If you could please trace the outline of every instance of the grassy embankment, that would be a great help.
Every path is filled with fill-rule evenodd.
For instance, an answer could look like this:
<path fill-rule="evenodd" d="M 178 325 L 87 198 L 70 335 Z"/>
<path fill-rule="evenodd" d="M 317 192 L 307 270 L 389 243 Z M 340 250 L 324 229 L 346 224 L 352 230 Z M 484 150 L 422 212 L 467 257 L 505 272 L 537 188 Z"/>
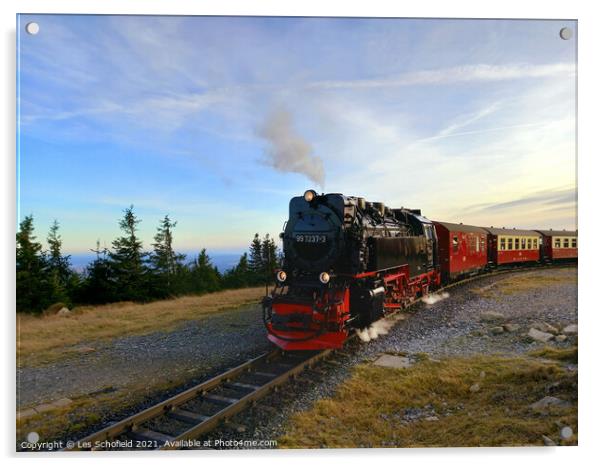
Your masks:
<path fill-rule="evenodd" d="M 17 314 L 17 362 L 19 366 L 45 364 L 83 351 L 77 346 L 97 340 L 105 340 L 127 335 L 144 334 L 162 330 L 169 330 L 185 321 L 201 319 L 224 310 L 259 302 L 265 291 L 265 287 L 256 287 L 222 291 L 199 296 L 189 296 L 143 304 L 127 302 L 96 306 L 77 307 L 70 316 L 37 316 L 22 314 Z"/>
<path fill-rule="evenodd" d="M 566 369 L 566 362 L 577 363 L 577 348 L 563 350 L 547 348 L 523 357 L 482 356 L 466 358 L 453 358 L 437 361 L 425 358 L 408 369 L 393 369 L 366 364 L 356 367 L 351 377 L 341 385 L 333 398 L 320 400 L 308 411 L 294 415 L 287 427 L 287 433 L 279 441 L 280 447 L 289 448 L 382 447 L 434 447 L 543 445 L 542 435 L 546 435 L 560 445 L 577 445 L 577 374 Z M 566 407 L 553 407 L 543 412 L 536 412 L 528 406 L 545 396 L 553 396 L 572 403 Z M 430 410 L 438 418 L 429 420 L 426 416 L 408 420 L 406 413 L 414 409 Z M 575 432 L 571 439 L 560 439 L 560 426 L 570 426 Z M 471 391 L 474 384 L 479 384 L 479 390 Z"/>
<path fill-rule="evenodd" d="M 472 291 L 486 298 L 504 299 L 504 296 L 517 294 L 548 286 L 559 285 L 577 281 L 577 268 L 570 268 L 555 270 L 553 276 L 547 271 L 536 271 L 524 273 L 513 273 L 506 277 L 496 281 L 490 285 L 483 288 L 473 288 Z"/>

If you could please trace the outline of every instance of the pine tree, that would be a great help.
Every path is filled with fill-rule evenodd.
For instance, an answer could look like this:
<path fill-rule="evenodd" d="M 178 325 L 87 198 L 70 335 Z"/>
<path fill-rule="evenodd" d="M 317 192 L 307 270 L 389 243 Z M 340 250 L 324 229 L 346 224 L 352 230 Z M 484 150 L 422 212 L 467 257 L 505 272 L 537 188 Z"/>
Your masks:
<path fill-rule="evenodd" d="M 117 285 L 108 256 L 108 251 L 106 247 L 101 249 L 100 244 L 100 240 L 97 240 L 96 249 L 90 250 L 96 253 L 96 258 L 86 269 L 85 276 L 78 299 L 82 302 L 93 304 L 99 304 L 111 302 L 118 300 L 117 291 Z"/>
<path fill-rule="evenodd" d="M 34 312 L 40 312 L 51 304 L 52 294 L 52 289 L 49 283 L 46 267 L 46 259 L 42 251 L 42 245 L 36 241 L 34 234 L 33 216 L 29 215 L 24 218 L 16 235 L 16 305 L 17 311 Z"/>
<path fill-rule="evenodd" d="M 58 233 L 59 229 L 59 222 L 55 219 L 50 229 L 47 239 L 49 250 L 47 260 L 47 268 L 50 285 L 52 289 L 52 302 L 69 302 L 69 287 L 73 284 L 72 279 L 73 274 L 70 267 L 70 256 L 63 256 L 61 251 L 62 245 L 62 241 L 61 237 Z"/>
<path fill-rule="evenodd" d="M 203 248 L 191 265 L 191 272 L 194 285 L 194 291 L 202 293 L 216 291 L 221 288 L 221 277 L 216 267 L 212 265 L 211 260 L 206 251 L 207 250 Z"/>
<path fill-rule="evenodd" d="M 147 270 L 145 266 L 144 261 L 146 255 L 143 251 L 142 241 L 137 237 L 137 225 L 141 222 L 133 213 L 133 205 L 124 210 L 124 217 L 120 220 L 119 225 L 125 235 L 115 239 L 112 243 L 112 251 L 109 251 L 110 267 L 115 276 L 118 300 L 144 300 L 148 298 L 147 275 Z"/>
<path fill-rule="evenodd" d="M 248 254 L 245 252 L 240 258 L 238 264 L 234 267 L 225 272 L 223 279 L 224 281 L 224 286 L 228 288 L 238 288 L 245 287 L 249 285 L 250 276 L 250 272 L 248 258 Z"/>
<path fill-rule="evenodd" d="M 278 266 L 278 250 L 274 240 L 270 236 L 269 234 L 266 234 L 261 244 L 261 252 L 264 277 L 266 277 L 267 282 L 271 282 L 273 279 L 275 271 Z"/>
<path fill-rule="evenodd" d="M 154 238 L 153 248 L 153 252 L 150 257 L 150 262 L 153 270 L 155 285 L 153 287 L 155 294 L 162 297 L 172 295 L 176 289 L 174 281 L 180 265 L 185 256 L 182 254 L 177 254 L 173 248 L 173 229 L 178 222 L 172 222 L 167 214 L 160 223 Z"/>
<path fill-rule="evenodd" d="M 264 279 L 264 268 L 262 249 L 262 242 L 258 233 L 256 233 L 253 239 L 249 249 L 249 267 L 251 274 L 251 280 L 253 284 L 261 283 Z"/>

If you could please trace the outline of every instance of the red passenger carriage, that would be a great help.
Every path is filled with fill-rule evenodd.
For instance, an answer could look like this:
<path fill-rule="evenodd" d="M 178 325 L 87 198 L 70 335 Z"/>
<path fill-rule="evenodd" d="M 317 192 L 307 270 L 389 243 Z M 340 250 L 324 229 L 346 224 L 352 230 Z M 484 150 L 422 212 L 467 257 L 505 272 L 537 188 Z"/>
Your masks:
<path fill-rule="evenodd" d="M 542 235 L 538 232 L 533 230 L 527 230 L 499 228 L 492 228 L 484 228 L 488 233 L 488 239 L 489 261 L 493 264 L 497 265 L 512 264 L 518 264 L 530 262 L 538 262 L 540 259 L 540 247 Z"/>
<path fill-rule="evenodd" d="M 482 228 L 469 225 L 440 222 L 435 221 L 434 224 L 436 229 L 438 244 L 439 261 L 442 281 L 447 282 L 454 280 L 459 277 L 478 273 L 486 268 L 488 260 L 487 247 L 486 248 L 487 231 Z"/>
<path fill-rule="evenodd" d="M 577 231 L 555 230 L 537 230 L 542 236 L 542 260 L 544 261 L 573 260 L 578 258 L 578 244 Z"/>

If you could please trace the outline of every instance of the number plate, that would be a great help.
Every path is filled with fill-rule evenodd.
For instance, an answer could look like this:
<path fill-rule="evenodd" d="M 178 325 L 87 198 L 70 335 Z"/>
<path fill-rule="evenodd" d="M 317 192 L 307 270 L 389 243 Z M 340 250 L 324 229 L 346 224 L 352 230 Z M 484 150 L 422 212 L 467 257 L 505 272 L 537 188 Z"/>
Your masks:
<path fill-rule="evenodd" d="M 295 235 L 295 241 L 299 243 L 325 243 L 326 241 L 326 235 L 316 234 L 297 234 L 299 235 Z"/>

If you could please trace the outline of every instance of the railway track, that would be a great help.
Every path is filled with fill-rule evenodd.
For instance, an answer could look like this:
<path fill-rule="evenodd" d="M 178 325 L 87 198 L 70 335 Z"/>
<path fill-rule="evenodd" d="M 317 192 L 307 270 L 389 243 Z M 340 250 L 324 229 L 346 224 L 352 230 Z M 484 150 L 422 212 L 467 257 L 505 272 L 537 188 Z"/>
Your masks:
<path fill-rule="evenodd" d="M 192 447 L 198 449 L 200 445 L 192 445 L 191 442 L 214 429 L 291 379 L 325 359 L 331 354 L 333 350 L 285 352 L 279 349 L 261 355 L 183 392 L 75 442 L 71 442 L 66 450 L 149 449 L 178 449 Z M 448 285 L 435 292 L 441 292 L 478 279 L 518 272 L 564 267 L 560 265 L 538 266 L 515 269 L 504 269 L 466 278 Z M 416 298 L 406 309 L 421 300 Z"/>
<path fill-rule="evenodd" d="M 183 392 L 73 443 L 65 450 L 146 449 L 178 449 L 190 446 L 190 442 L 207 433 L 306 369 L 310 368 L 330 354 L 331 350 L 315 352 L 293 352 L 285 353 L 280 350 L 274 350 L 242 364 Z"/>

